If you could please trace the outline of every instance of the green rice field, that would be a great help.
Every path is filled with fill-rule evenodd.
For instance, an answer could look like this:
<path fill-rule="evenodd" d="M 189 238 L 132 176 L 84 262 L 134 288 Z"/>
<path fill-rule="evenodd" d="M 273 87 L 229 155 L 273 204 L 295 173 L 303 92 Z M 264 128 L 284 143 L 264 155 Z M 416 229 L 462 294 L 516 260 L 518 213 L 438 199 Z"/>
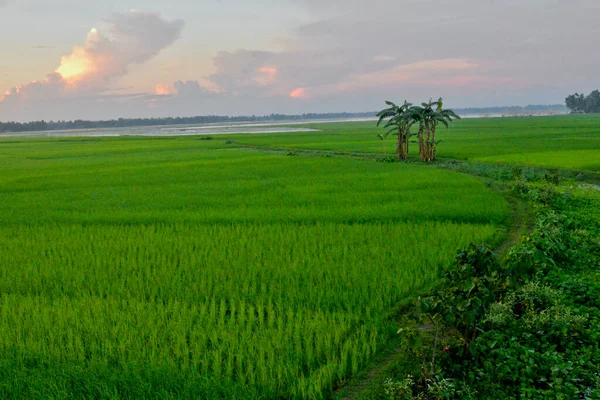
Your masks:
<path fill-rule="evenodd" d="M 221 140 L 199 140 L 195 137 L 172 138 L 32 139 L 1 139 L 0 148 L 0 398 L 107 399 L 228 399 L 327 398 L 337 385 L 361 369 L 397 330 L 389 316 L 399 303 L 436 283 L 442 267 L 452 264 L 456 251 L 472 242 L 495 242 L 501 240 L 511 212 L 502 195 L 474 177 L 421 165 L 380 163 L 350 158 L 300 157 L 237 148 Z M 273 145 L 358 149 L 361 142 L 352 140 L 354 134 L 370 144 L 361 150 L 375 151 L 380 144 L 366 125 L 357 124 L 356 132 L 331 125 L 332 132 L 273 136 Z M 324 138 L 338 134 L 340 141 L 325 145 Z M 242 138 L 252 144 L 267 140 L 259 136 Z"/>
<path fill-rule="evenodd" d="M 600 115 L 564 115 L 566 116 L 469 119 L 457 120 L 452 123 L 450 129 L 440 128 L 438 134 L 441 140 L 438 151 L 439 157 L 474 161 L 517 164 L 567 169 L 600 171 Z M 374 122 L 361 122 L 359 123 L 343 123 L 309 124 L 304 126 L 322 130 L 317 133 L 306 133 L 236 136 L 235 140 L 248 145 L 365 153 L 394 154 L 395 148 L 394 137 L 389 137 L 385 143 L 377 139 L 377 134 L 385 131 L 376 127 Z M 411 153 L 416 155 L 416 145 L 412 145 Z"/>

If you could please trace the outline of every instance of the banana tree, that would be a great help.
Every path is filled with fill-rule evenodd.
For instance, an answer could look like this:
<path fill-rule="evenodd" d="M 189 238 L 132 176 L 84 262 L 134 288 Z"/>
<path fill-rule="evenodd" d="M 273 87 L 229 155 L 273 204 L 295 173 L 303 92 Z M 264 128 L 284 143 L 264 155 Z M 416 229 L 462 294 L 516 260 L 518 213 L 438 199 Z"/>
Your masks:
<path fill-rule="evenodd" d="M 409 140 L 412 135 L 410 131 L 414 121 L 408 112 L 411 108 L 412 104 L 405 101 L 403 105 L 399 106 L 387 100 L 386 103 L 389 107 L 381 111 L 377 114 L 378 119 L 377 126 L 381 125 L 383 121 L 387 121 L 383 128 L 389 129 L 383 134 L 378 134 L 379 138 L 383 140 L 393 133 L 398 136 L 397 143 L 397 153 L 398 159 L 403 160 L 408 159 L 409 149 Z"/>
<path fill-rule="evenodd" d="M 418 135 L 419 149 L 419 158 L 423 161 L 429 162 L 436 160 L 437 150 L 437 146 L 440 142 L 436 137 L 437 126 L 441 124 L 448 128 L 453 119 L 461 119 L 453 110 L 443 110 L 443 99 L 439 97 L 438 101 L 434 102 L 430 99 L 429 103 L 422 103 L 421 106 L 413 106 L 408 112 L 406 116 L 419 124 L 419 131 Z"/>

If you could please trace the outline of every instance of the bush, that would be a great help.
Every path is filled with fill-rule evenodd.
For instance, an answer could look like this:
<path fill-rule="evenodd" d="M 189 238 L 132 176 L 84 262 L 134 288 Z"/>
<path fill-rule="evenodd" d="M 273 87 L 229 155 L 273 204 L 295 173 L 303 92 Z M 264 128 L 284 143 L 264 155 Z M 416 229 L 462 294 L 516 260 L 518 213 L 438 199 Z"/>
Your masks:
<path fill-rule="evenodd" d="M 457 254 L 457 264 L 445 271 L 443 283 L 438 289 L 433 291 L 432 295 L 421 301 L 420 306 L 423 313 L 431 315 L 439 316 L 444 323 L 455 328 L 461 333 L 464 346 L 469 346 L 475 339 L 479 331 L 479 325 L 486 314 L 491 304 L 495 302 L 507 287 L 508 283 L 509 271 L 501 267 L 497 258 L 491 248 L 485 245 L 475 245 Z"/>
<path fill-rule="evenodd" d="M 397 163 L 401 161 L 396 157 L 392 156 L 387 156 L 385 157 L 379 157 L 375 160 L 378 162 L 383 163 Z"/>

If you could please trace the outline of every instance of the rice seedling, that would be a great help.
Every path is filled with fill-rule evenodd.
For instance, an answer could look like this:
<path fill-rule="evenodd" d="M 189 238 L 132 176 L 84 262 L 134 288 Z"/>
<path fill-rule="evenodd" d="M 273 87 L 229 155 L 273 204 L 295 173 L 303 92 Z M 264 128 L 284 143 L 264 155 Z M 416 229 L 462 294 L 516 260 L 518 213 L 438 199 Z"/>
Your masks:
<path fill-rule="evenodd" d="M 438 157 L 482 161 L 523 164 L 547 167 L 599 171 L 600 166 L 597 161 L 600 157 L 600 115 L 569 115 L 546 117 L 516 117 L 456 120 L 452 124 L 452 129 L 440 131 L 437 138 L 443 141 L 439 149 Z M 309 127 L 322 130 L 321 132 L 263 135 L 239 135 L 227 138 L 246 144 L 270 147 L 291 148 L 385 154 L 394 152 L 396 146 L 393 140 L 383 141 L 384 149 L 377 137 L 381 130 L 376 127 L 376 121 L 364 122 L 313 124 Z M 415 158 L 419 155 L 417 146 L 412 146 L 410 155 Z"/>
<path fill-rule="evenodd" d="M 0 397 L 11 398 L 322 398 L 329 395 L 337 383 L 358 371 L 388 339 L 393 325 L 387 316 L 398 302 L 438 281 L 440 268 L 452 262 L 457 249 L 471 243 L 492 240 L 507 217 L 507 206 L 499 194 L 487 189 L 481 181 L 465 175 L 425 167 L 334 158 L 286 157 L 229 148 L 224 142 L 183 138 L 174 140 L 140 139 L 61 140 L 6 141 L 1 143 L 0 196 Z"/>

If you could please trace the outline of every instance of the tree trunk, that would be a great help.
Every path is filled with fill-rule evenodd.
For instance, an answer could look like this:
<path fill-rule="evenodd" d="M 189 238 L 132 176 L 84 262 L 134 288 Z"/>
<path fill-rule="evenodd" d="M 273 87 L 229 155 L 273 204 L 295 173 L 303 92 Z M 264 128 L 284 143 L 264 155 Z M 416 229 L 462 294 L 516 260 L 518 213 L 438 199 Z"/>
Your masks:
<path fill-rule="evenodd" d="M 402 145 L 402 130 L 400 127 L 398 130 L 398 135 L 397 152 L 397 156 L 399 160 L 401 160 L 403 159 Z"/>
<path fill-rule="evenodd" d="M 419 142 L 420 150 L 420 161 L 428 161 L 429 155 L 430 140 L 431 134 L 431 129 L 428 122 L 425 122 L 421 133 Z"/>
<path fill-rule="evenodd" d="M 404 152 L 406 156 L 406 159 L 408 159 L 409 155 L 409 147 L 410 133 L 410 129 L 407 129 L 404 135 Z"/>
<path fill-rule="evenodd" d="M 419 150 L 419 158 L 422 162 L 424 158 L 424 140 L 425 128 L 423 124 L 421 124 L 419 128 L 418 140 Z"/>
<path fill-rule="evenodd" d="M 434 124 L 432 127 L 432 132 L 430 144 L 429 158 L 428 161 L 434 161 L 436 157 L 436 146 L 435 141 L 436 127 Z"/>
<path fill-rule="evenodd" d="M 404 147 L 405 137 L 404 130 L 400 127 L 398 131 L 398 132 L 397 155 L 399 160 L 405 160 L 408 158 L 408 154 L 404 151 Z"/>

